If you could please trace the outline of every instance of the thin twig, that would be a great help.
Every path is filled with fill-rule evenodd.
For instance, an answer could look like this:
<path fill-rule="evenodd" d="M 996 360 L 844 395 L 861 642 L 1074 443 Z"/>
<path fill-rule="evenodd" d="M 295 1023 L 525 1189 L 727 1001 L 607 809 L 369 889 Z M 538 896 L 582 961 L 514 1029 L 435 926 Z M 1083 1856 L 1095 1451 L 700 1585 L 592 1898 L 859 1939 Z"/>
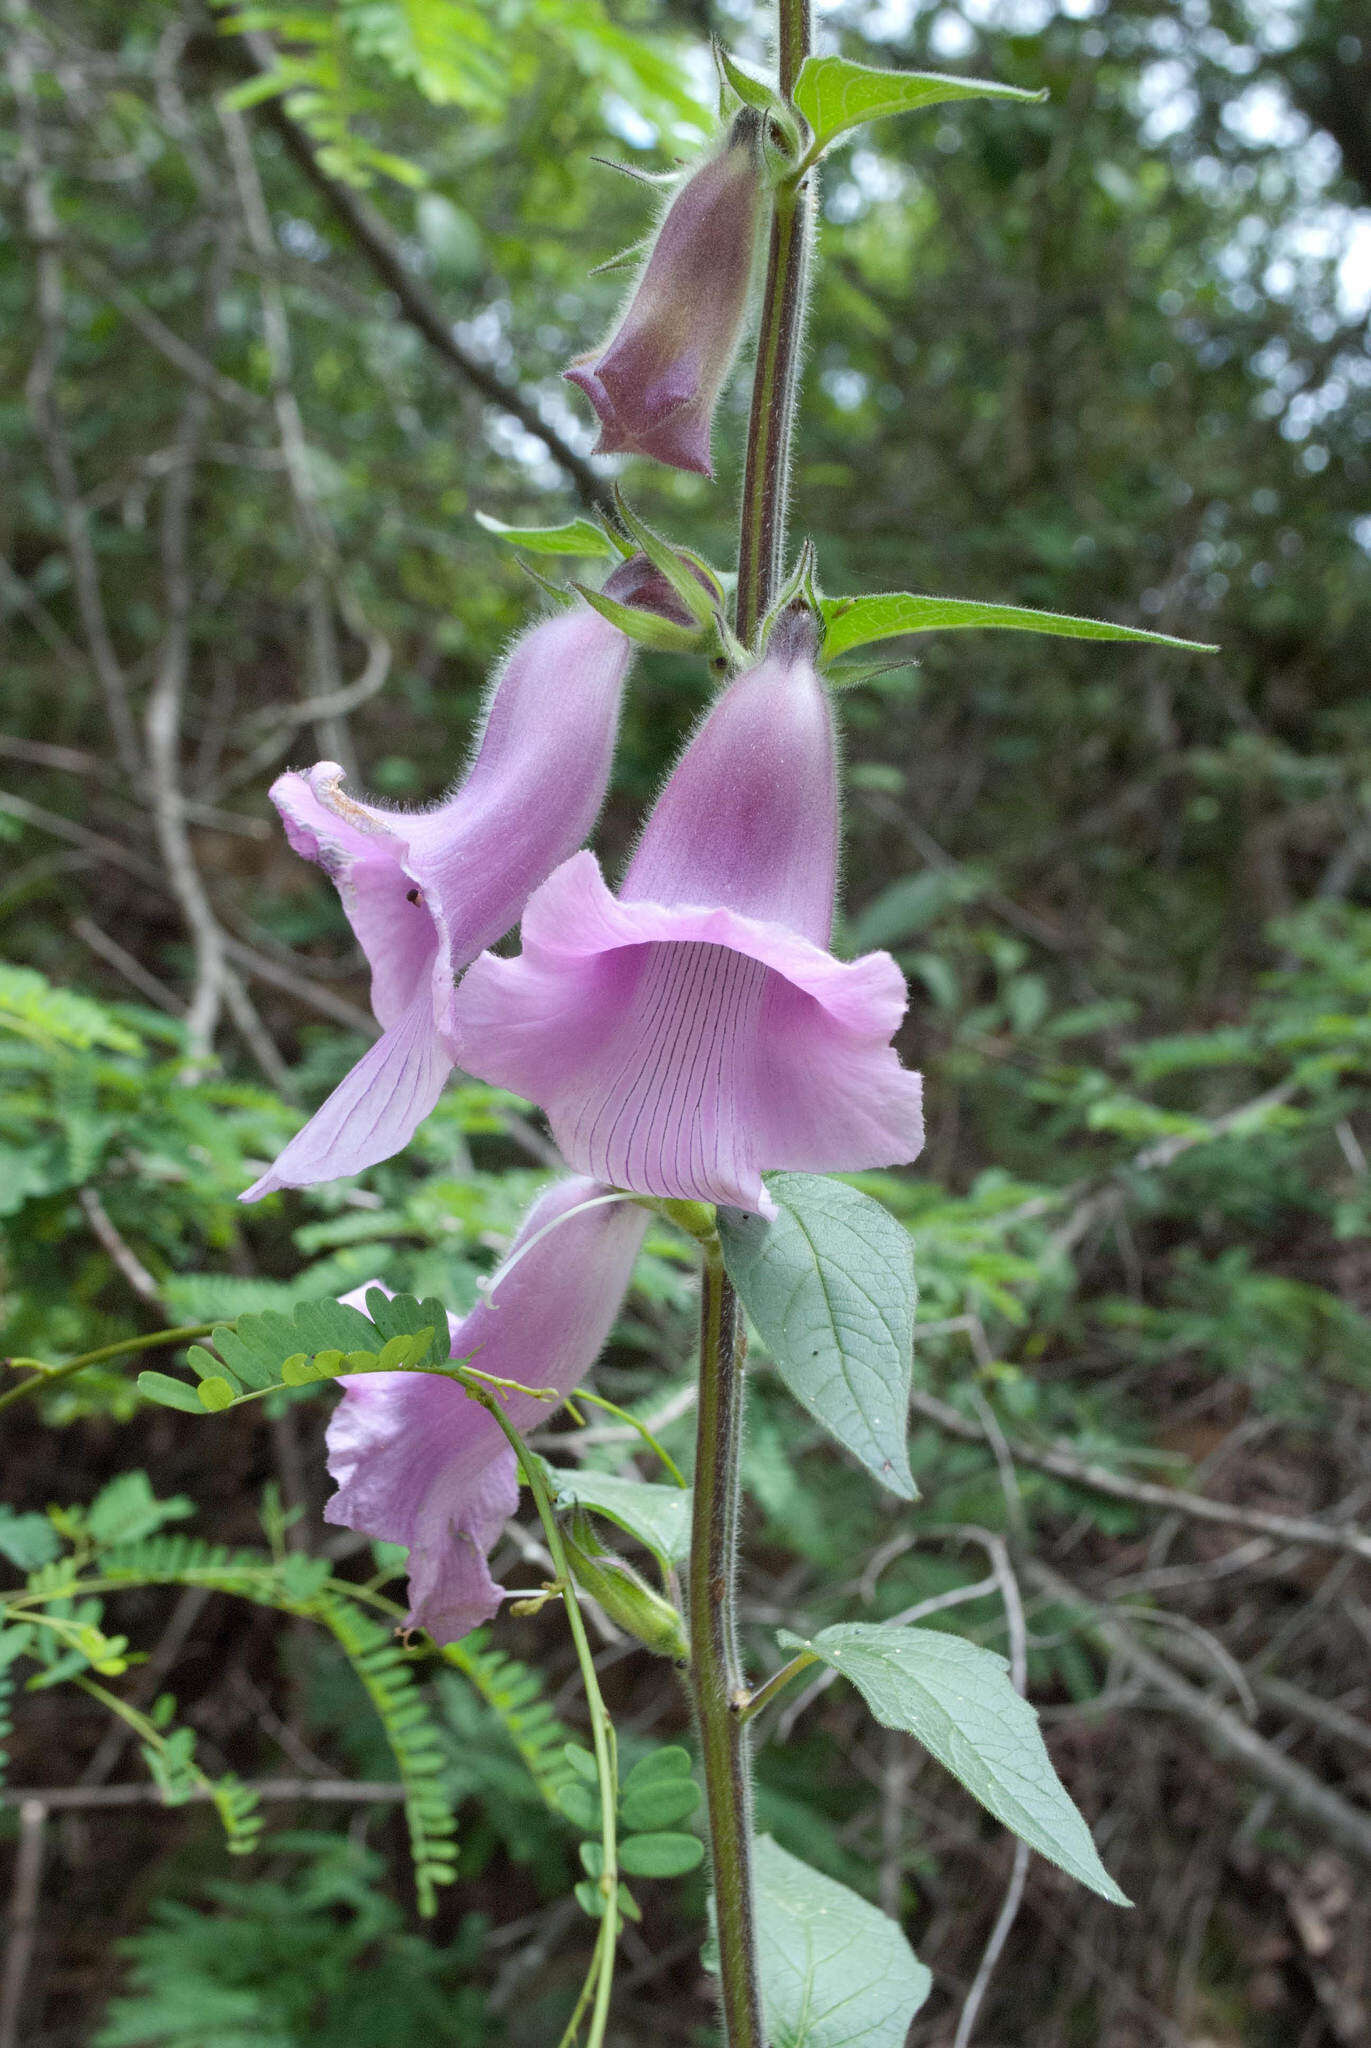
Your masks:
<path fill-rule="evenodd" d="M 116 970 L 148 1001 L 172 1015 L 179 1017 L 184 1015 L 185 1005 L 177 996 L 145 968 L 137 959 L 86 916 L 80 916 L 72 921 L 72 932 L 93 952 Z"/>
<path fill-rule="evenodd" d="M 1195 1724 L 1212 1747 L 1246 1767 L 1299 1817 L 1315 1825 L 1347 1852 L 1371 1867 L 1371 1815 L 1358 1809 L 1248 1726 L 1240 1717 L 1180 1676 L 1170 1664 L 1140 1643 L 1132 1630 L 1109 1609 L 1096 1603 L 1036 1558 L 1024 1560 L 1023 1573 L 1046 1598 L 1071 1611 L 1083 1633 L 1130 1664 L 1171 1709 Z"/>
<path fill-rule="evenodd" d="M 69 1788 L 13 1788 L 0 1790 L 0 1806 L 21 1806 L 28 1802 L 50 1811 L 129 1807 L 141 1805 L 172 1806 L 211 1800 L 214 1788 L 194 1787 L 169 1803 L 160 1787 L 151 1782 Z M 251 1781 L 242 1788 L 261 1801 L 306 1801 L 314 1803 L 375 1803 L 404 1801 L 408 1795 L 405 1785 L 386 1781 L 351 1781 L 326 1779 L 299 1778 Z"/>
<path fill-rule="evenodd" d="M 1143 1506 L 1269 1536 L 1281 1542 L 1342 1551 L 1371 1562 L 1371 1537 L 1356 1528 L 1305 1517 L 1294 1517 L 1218 1501 L 1182 1489 L 1128 1478 L 1079 1458 L 1061 1446 L 1037 1447 L 1006 1440 L 1014 1461 L 1094 1491 Z M 916 1389 L 910 1398 L 913 1410 L 943 1432 L 967 1442 L 985 1442 L 985 1430 L 936 1397 Z"/>
<path fill-rule="evenodd" d="M 96 1190 L 89 1185 L 81 1189 L 78 1200 L 95 1236 L 135 1293 L 143 1300 L 161 1310 L 162 1304 L 158 1283 L 123 1237 L 109 1216 Z"/>
<path fill-rule="evenodd" d="M 210 395 L 202 386 L 192 384 L 185 394 L 175 443 L 182 461 L 168 475 L 163 497 L 161 556 L 166 602 L 166 624 L 157 674 L 145 709 L 145 730 L 154 817 L 161 854 L 195 951 L 195 979 L 186 1021 L 187 1044 L 193 1064 L 188 1079 L 201 1070 L 210 1053 L 225 992 L 226 970 L 223 935 L 197 864 L 188 832 L 180 762 L 181 726 L 190 654 L 190 625 L 193 597 L 189 558 L 189 517 L 196 462 L 209 417 Z M 217 329 L 219 299 L 231 257 L 234 231 L 225 225 L 219 234 L 207 277 L 205 331 L 211 337 Z"/>
<path fill-rule="evenodd" d="M 5 59 L 17 110 L 18 164 L 24 197 L 26 231 L 33 252 L 39 339 L 24 388 L 61 509 L 75 596 L 92 664 L 101 687 L 118 759 L 130 784 L 138 786 L 142 763 L 125 672 L 115 649 L 108 622 L 88 516 L 56 394 L 56 380 L 64 343 L 65 298 L 58 222 L 42 154 L 39 112 L 29 48 L 29 27 L 24 0 L 4 0 L 10 28 Z"/>
<path fill-rule="evenodd" d="M 277 130 L 290 154 L 383 284 L 394 294 L 401 316 L 419 331 L 434 350 L 462 379 L 542 442 L 556 463 L 564 470 L 587 505 L 610 515 L 614 510 L 611 488 L 541 415 L 533 400 L 467 351 L 454 334 L 452 322 L 424 284 L 410 271 L 384 220 L 368 202 L 326 170 L 312 140 L 275 98 L 260 110 Z M 241 53 L 256 74 L 268 75 L 277 71 L 275 53 L 267 37 L 254 32 L 234 38 L 231 50 L 224 44 L 225 54 Z"/>
<path fill-rule="evenodd" d="M 3 1980 L 0 1984 L 0 2048 L 20 2048 L 19 2020 L 36 1939 L 47 1807 L 41 1795 L 19 1792 L 4 1795 L 4 1803 L 20 1807 L 20 1836 L 11 1894 Z"/>
<path fill-rule="evenodd" d="M 1026 1884 L 1029 1856 L 1028 1845 L 1020 1838 L 1015 1844 L 1010 1878 L 997 1916 L 958 2019 L 952 2048 L 968 2048 L 990 1981 L 1018 1913 Z M 1011 1681 L 1021 1697 L 1027 1688 L 1027 1628 L 1021 1594 L 1006 1542 L 991 1531 L 966 1524 L 958 1530 L 986 1551 L 1004 1607 L 1009 1644 Z M 1012 1482 L 1006 1483 L 1006 1501 L 1018 1502 L 1017 1484 Z"/>

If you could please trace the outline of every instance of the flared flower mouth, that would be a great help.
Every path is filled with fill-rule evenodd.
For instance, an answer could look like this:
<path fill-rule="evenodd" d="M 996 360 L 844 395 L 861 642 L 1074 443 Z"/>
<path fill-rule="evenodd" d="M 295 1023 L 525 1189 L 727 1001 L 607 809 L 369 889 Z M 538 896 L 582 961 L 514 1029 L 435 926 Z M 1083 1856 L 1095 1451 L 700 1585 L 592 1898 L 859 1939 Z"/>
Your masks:
<path fill-rule="evenodd" d="M 593 856 L 583 852 L 562 865 L 530 901 L 523 924 L 523 953 L 513 960 L 484 956 L 470 969 L 459 992 L 458 1019 L 464 1065 L 544 1106 L 561 1151 L 580 1172 L 648 1194 L 710 1201 L 774 1215 L 761 1175 L 766 1170 L 840 1171 L 909 1162 L 923 1146 L 920 1079 L 902 1068 L 889 1042 L 906 1007 L 904 981 L 892 959 L 880 953 L 846 964 L 787 927 L 720 907 L 619 900 L 609 892 Z"/>
<path fill-rule="evenodd" d="M 593 823 L 607 785 L 622 688 L 633 650 L 622 630 L 580 601 L 537 624 L 519 639 L 493 684 L 475 753 L 459 786 L 433 808 L 404 813 L 362 801 L 344 789 L 344 770 L 332 761 L 279 777 L 271 792 L 294 850 L 327 871 L 371 970 L 371 1000 L 382 1034 L 242 1200 L 360 1172 L 401 1150 L 434 1107 L 456 1059 L 453 1003 L 457 976 L 516 922 L 531 891 L 582 841 Z"/>
<path fill-rule="evenodd" d="M 654 336 L 651 349 L 630 335 L 599 356 L 594 354 L 569 366 L 563 375 L 585 393 L 599 415 L 601 430 L 595 453 L 644 455 L 689 472 L 712 477 L 711 436 L 713 396 L 703 385 L 704 366 L 698 350 L 685 348 L 660 371 L 661 340 Z"/>
<path fill-rule="evenodd" d="M 345 770 L 338 764 L 324 761 L 305 773 L 287 773 L 278 779 L 271 792 L 293 850 L 322 867 L 336 886 L 346 916 L 371 968 L 371 1002 L 382 1029 L 398 1024 L 422 990 L 430 989 L 440 1028 L 446 1037 L 447 1013 L 455 973 L 468 962 L 456 960 L 428 843 L 443 832 L 442 812 L 387 812 L 351 796 L 344 788 Z"/>

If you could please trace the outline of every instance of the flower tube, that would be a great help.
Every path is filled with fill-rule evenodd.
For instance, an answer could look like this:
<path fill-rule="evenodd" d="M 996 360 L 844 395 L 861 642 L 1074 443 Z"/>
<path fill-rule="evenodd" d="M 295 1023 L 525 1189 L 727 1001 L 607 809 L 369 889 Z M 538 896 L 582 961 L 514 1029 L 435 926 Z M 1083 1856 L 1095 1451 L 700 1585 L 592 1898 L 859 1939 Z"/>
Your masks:
<path fill-rule="evenodd" d="M 607 784 L 631 643 L 625 634 L 579 599 L 520 636 L 493 685 L 479 742 L 466 775 L 450 796 L 430 811 L 406 813 L 358 801 L 343 788 L 343 770 L 332 762 L 281 776 L 270 790 L 293 850 L 327 870 L 371 969 L 371 1002 L 383 1033 L 242 1200 L 355 1173 L 401 1150 L 433 1107 L 455 1062 L 451 1012 L 455 976 L 518 920 L 530 892 L 584 839 L 597 817 Z M 643 566 L 629 561 L 606 584 L 608 594 L 636 602 Z"/>
<path fill-rule="evenodd" d="M 679 189 L 662 220 L 650 255 L 619 324 L 607 344 L 574 362 L 564 374 L 589 396 L 602 425 L 596 453 L 641 453 L 675 467 L 712 476 L 710 440 L 714 406 L 740 340 L 747 304 L 762 189 L 759 116 L 745 108 L 735 119 L 721 148 L 704 160 Z"/>
<path fill-rule="evenodd" d="M 517 1459 L 495 1419 L 455 1382 L 420 1371 L 350 1375 L 327 1431 L 328 1467 L 338 1489 L 324 1509 L 325 1520 L 409 1548 L 409 1626 L 425 1628 L 438 1643 L 453 1641 L 494 1616 L 504 1595 L 489 1570 L 488 1556 L 518 1501 Z M 573 1177 L 557 1182 L 535 1201 L 511 1246 L 509 1275 L 461 1321 L 451 1319 L 451 1355 L 485 1374 L 568 1395 L 593 1365 L 617 1318 L 648 1220 L 645 1210 L 627 1200 L 581 1210 L 608 1190 Z M 504 1413 L 521 1432 L 546 1419 L 553 1408 L 529 1394 L 501 1395 Z"/>
<path fill-rule="evenodd" d="M 775 627 L 764 659 L 725 688 L 690 742 L 655 805 L 617 897 L 607 889 L 593 855 L 577 853 L 529 899 L 518 958 L 479 958 L 459 989 L 456 1018 L 466 1068 L 543 1106 L 563 1154 L 579 1171 L 644 1194 L 711 1201 L 774 1215 L 761 1175 L 765 1170 L 846 1171 L 910 1162 L 922 1148 L 921 1077 L 902 1068 L 891 1043 L 906 1006 L 904 978 L 886 952 L 842 963 L 828 951 L 835 895 L 839 821 L 836 751 L 829 695 L 815 667 L 816 636 L 808 613 L 792 610 Z"/>

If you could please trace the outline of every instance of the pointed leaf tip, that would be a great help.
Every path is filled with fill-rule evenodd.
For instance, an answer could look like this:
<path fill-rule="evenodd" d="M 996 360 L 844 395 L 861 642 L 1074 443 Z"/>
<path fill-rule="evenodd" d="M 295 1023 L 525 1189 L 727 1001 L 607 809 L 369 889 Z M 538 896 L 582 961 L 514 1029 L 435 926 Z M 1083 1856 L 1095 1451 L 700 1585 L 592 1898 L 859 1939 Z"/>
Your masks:
<path fill-rule="evenodd" d="M 807 1641 L 782 1630 L 777 1638 L 785 1647 L 808 1649 L 856 1686 L 879 1723 L 912 1735 L 997 1819 L 1059 1867 L 1113 1904 L 1131 1904 L 1102 1865 L 1088 1826 L 1055 1773 L 1034 1709 L 1013 1689 L 1003 1657 L 939 1629 L 887 1624 L 836 1624 Z"/>
<path fill-rule="evenodd" d="M 875 119 L 959 100 L 978 98 L 1035 103 L 1047 97 L 1046 90 L 1036 90 L 945 74 L 884 70 L 834 56 L 810 57 L 804 62 L 794 93 L 794 103 L 815 131 L 815 155 L 852 128 Z"/>
<path fill-rule="evenodd" d="M 619 552 L 614 543 L 596 522 L 583 518 L 574 519 L 563 524 L 549 527 L 530 527 L 507 524 L 478 509 L 474 515 L 477 523 L 485 530 L 508 545 L 538 554 L 618 559 Z"/>
<path fill-rule="evenodd" d="M 1216 644 L 1192 641 L 1146 629 L 1017 606 L 904 592 L 824 599 L 820 604 L 825 630 L 822 659 L 830 663 L 854 649 L 873 642 L 923 632 L 977 628 L 995 628 L 1032 632 L 1055 637 L 1139 643 L 1173 647 L 1179 651 L 1216 653 Z"/>

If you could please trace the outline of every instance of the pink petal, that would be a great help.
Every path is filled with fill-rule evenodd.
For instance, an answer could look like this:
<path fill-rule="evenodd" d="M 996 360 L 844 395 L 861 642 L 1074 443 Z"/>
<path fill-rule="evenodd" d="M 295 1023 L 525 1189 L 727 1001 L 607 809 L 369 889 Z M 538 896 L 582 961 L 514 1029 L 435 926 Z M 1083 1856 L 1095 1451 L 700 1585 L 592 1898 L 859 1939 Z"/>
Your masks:
<path fill-rule="evenodd" d="M 420 1373 L 385 1373 L 350 1377 L 328 1429 L 329 1469 L 339 1488 L 326 1507 L 324 1519 L 409 1548 L 410 1625 L 425 1628 L 438 1641 L 454 1640 L 495 1615 L 502 1596 L 489 1571 L 487 1556 L 519 1502 L 515 1455 L 493 1419 L 455 1383 Z"/>
<path fill-rule="evenodd" d="M 343 769 L 326 761 L 305 774 L 290 772 L 276 779 L 269 794 L 280 812 L 292 849 L 323 867 L 338 888 L 342 907 L 371 968 L 371 1005 L 383 1029 L 398 1021 L 429 976 L 439 947 L 434 921 L 406 865 L 406 829 L 415 821 L 360 802 L 342 789 Z"/>
<path fill-rule="evenodd" d="M 523 924 L 524 952 L 513 960 L 484 955 L 465 976 L 456 1001 L 463 1061 L 470 1071 L 542 1105 L 564 1154 L 579 1170 L 652 1194 L 710 1200 L 772 1214 L 760 1175 L 770 1169 L 849 1170 L 907 1162 L 922 1148 L 921 1080 L 901 1068 L 890 1041 L 906 1005 L 903 977 L 886 953 L 845 964 L 787 928 L 726 909 L 619 901 L 607 890 L 593 856 L 584 852 L 563 865 L 531 900 Z"/>
<path fill-rule="evenodd" d="M 684 750 L 654 806 L 621 887 L 623 898 L 667 904 L 717 904 L 767 922 L 777 922 L 824 947 L 831 936 L 840 830 L 837 755 L 830 693 L 816 670 L 816 631 L 807 612 L 784 615 L 773 629 L 764 659 L 732 681 L 716 699 Z"/>
<path fill-rule="evenodd" d="M 710 428 L 714 407 L 737 346 L 745 320 L 762 183 L 756 114 L 746 109 L 734 122 L 724 146 L 705 158 L 679 188 L 660 224 L 652 249 L 616 331 L 604 346 L 573 363 L 564 374 L 589 396 L 602 424 L 598 452 L 639 452 L 680 468 L 711 475 Z"/>
<path fill-rule="evenodd" d="M 453 1064 L 435 1028 L 431 995 L 426 987 L 356 1064 L 268 1170 L 239 1199 L 249 1203 L 284 1187 L 301 1187 L 358 1173 L 400 1151 L 435 1105 Z"/>
<path fill-rule="evenodd" d="M 456 1384 L 421 1372 L 349 1376 L 328 1430 L 329 1469 L 339 1488 L 325 1510 L 325 1519 L 409 1548 L 411 1625 L 425 1627 L 439 1642 L 453 1640 L 494 1615 L 502 1596 L 485 1559 L 518 1502 L 517 1461 L 497 1422 Z M 590 1369 L 613 1328 L 647 1224 L 645 1212 L 629 1202 L 580 1208 L 608 1191 L 592 1182 L 574 1178 L 558 1181 L 536 1200 L 511 1245 L 507 1276 L 451 1332 L 451 1354 L 496 1377 L 568 1394 Z M 521 1393 L 505 1397 L 505 1414 L 523 1432 L 545 1421 L 556 1405 Z"/>

